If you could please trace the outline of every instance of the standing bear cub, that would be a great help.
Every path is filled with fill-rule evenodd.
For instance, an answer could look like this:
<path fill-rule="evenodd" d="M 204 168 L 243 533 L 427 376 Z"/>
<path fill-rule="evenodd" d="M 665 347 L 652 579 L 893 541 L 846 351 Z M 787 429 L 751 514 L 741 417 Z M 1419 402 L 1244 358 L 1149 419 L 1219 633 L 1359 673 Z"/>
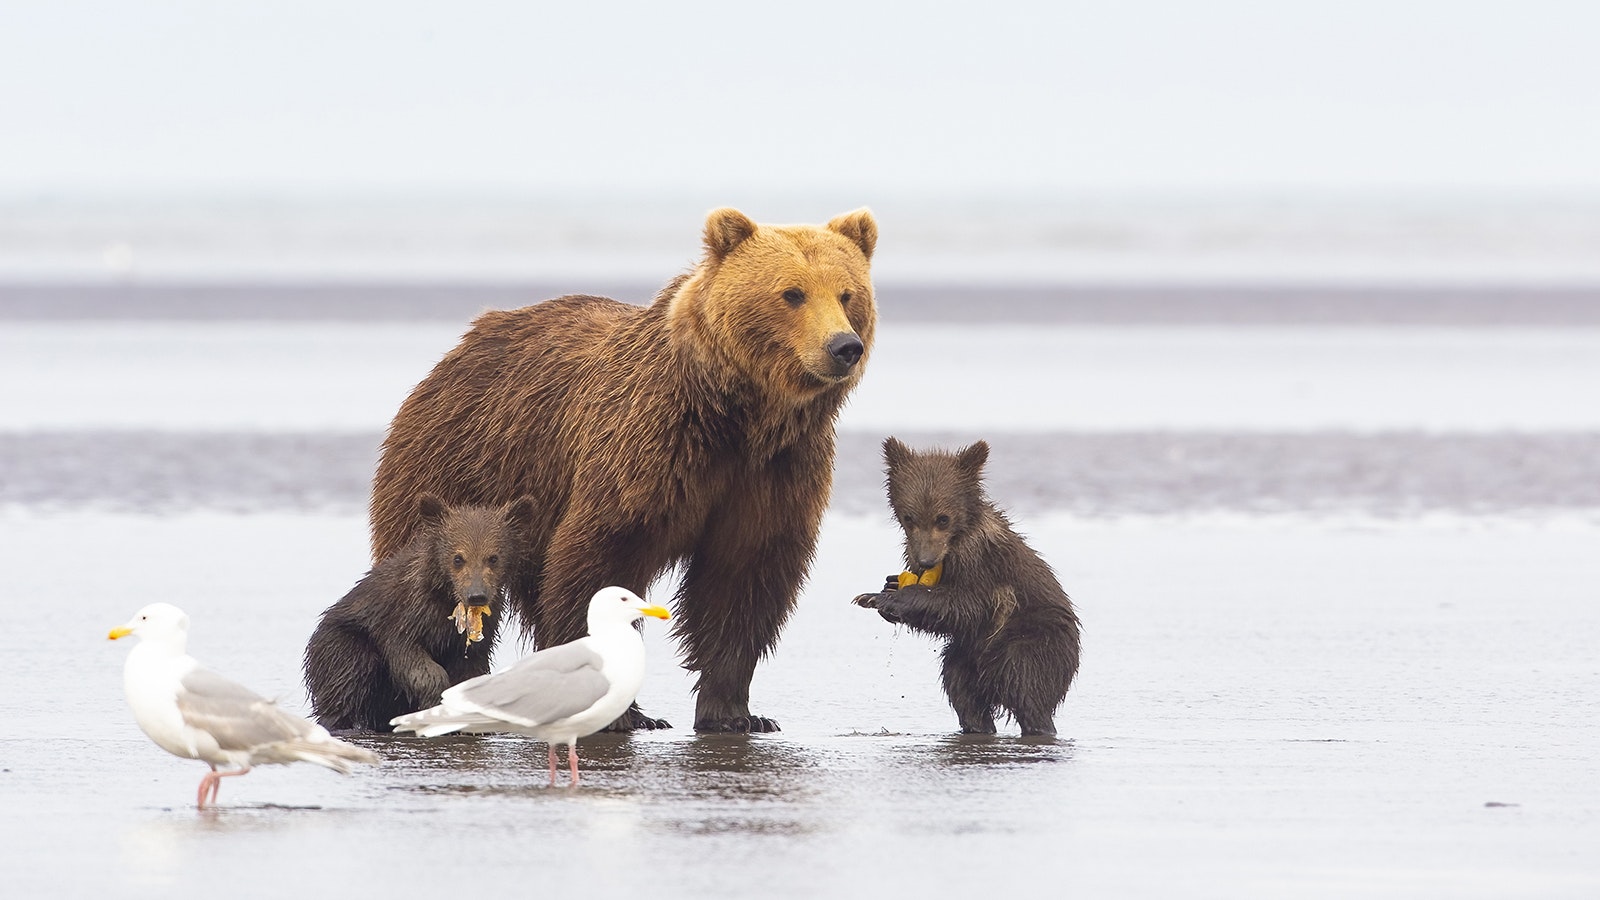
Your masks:
<path fill-rule="evenodd" d="M 883 592 L 858 595 L 855 604 L 877 609 L 884 619 L 947 638 L 943 653 L 943 686 L 964 733 L 993 734 L 998 709 L 1009 711 L 1025 735 L 1055 735 L 1054 712 L 1065 697 L 1079 666 L 1080 624 L 1072 604 L 1046 562 L 1029 547 L 983 490 L 982 471 L 990 449 L 982 440 L 955 454 L 937 451 L 918 453 L 891 436 L 884 443 L 889 503 L 905 534 L 906 574 L 891 576 Z"/>
<path fill-rule="evenodd" d="M 318 722 L 330 730 L 389 731 L 392 718 L 437 704 L 444 689 L 463 680 L 488 673 L 507 579 L 515 573 L 521 537 L 533 515 L 533 503 L 527 497 L 501 508 L 470 506 L 447 507 L 437 497 L 423 492 L 416 502 L 420 526 L 405 545 L 382 561 L 322 615 L 304 653 L 304 678 Z"/>

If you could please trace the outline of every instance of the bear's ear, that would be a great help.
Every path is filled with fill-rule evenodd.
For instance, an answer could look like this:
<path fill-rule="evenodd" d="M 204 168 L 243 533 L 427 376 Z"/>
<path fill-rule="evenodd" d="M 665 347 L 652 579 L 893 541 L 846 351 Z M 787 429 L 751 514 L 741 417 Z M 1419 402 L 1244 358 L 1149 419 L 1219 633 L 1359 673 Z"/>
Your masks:
<path fill-rule="evenodd" d="M 959 470 L 966 476 L 974 481 L 981 481 L 982 471 L 989 454 L 989 446 L 984 440 L 979 440 L 961 451 L 957 456 L 956 461 Z"/>
<path fill-rule="evenodd" d="M 532 497 L 524 495 L 506 506 L 504 513 L 504 517 L 509 527 L 520 534 L 525 534 L 531 529 L 536 513 L 537 507 L 535 501 Z"/>
<path fill-rule="evenodd" d="M 886 465 L 889 470 L 900 468 L 909 462 L 913 454 L 909 447 L 891 435 L 883 441 L 883 454 Z"/>
<path fill-rule="evenodd" d="M 712 211 L 706 221 L 703 239 L 707 253 L 713 260 L 719 260 L 724 258 L 741 243 L 753 235 L 757 229 L 757 224 L 738 210 L 724 207 Z"/>
<path fill-rule="evenodd" d="M 442 501 L 432 493 L 424 492 L 418 496 L 418 513 L 425 524 L 438 525 L 445 517 L 445 507 Z"/>
<path fill-rule="evenodd" d="M 868 208 L 864 207 L 836 217 L 827 223 L 827 228 L 847 238 L 858 246 L 866 259 L 870 260 L 874 251 L 878 235 L 878 230 L 874 217 Z"/>

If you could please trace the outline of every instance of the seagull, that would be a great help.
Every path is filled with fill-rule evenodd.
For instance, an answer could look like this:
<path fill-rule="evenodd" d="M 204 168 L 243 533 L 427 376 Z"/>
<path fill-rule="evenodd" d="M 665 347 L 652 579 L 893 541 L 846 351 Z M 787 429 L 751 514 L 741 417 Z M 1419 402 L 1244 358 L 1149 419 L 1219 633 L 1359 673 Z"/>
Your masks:
<path fill-rule="evenodd" d="M 592 595 L 587 614 L 589 636 L 532 653 L 504 671 L 468 679 L 444 691 L 439 706 L 393 718 L 394 729 L 431 737 L 452 733 L 512 732 L 548 743 L 550 784 L 555 786 L 558 766 L 556 745 L 567 745 L 571 786 L 579 783 L 576 741 L 616 721 L 635 699 L 644 678 L 645 656 L 642 638 L 633 625 L 644 616 L 670 619 L 668 609 L 650 604 L 625 588 L 610 586 Z"/>
<path fill-rule="evenodd" d="M 159 746 L 178 757 L 205 760 L 212 769 L 200 781 L 196 807 L 215 805 L 221 778 L 247 774 L 254 765 L 311 762 L 348 775 L 352 762 L 377 763 L 380 759 L 370 751 L 336 739 L 318 724 L 279 709 L 275 703 L 205 668 L 186 652 L 189 618 L 180 608 L 167 603 L 154 603 L 140 610 L 129 622 L 108 632 L 111 641 L 134 634 L 142 640 L 127 656 L 124 672 L 124 690 L 138 726 Z"/>

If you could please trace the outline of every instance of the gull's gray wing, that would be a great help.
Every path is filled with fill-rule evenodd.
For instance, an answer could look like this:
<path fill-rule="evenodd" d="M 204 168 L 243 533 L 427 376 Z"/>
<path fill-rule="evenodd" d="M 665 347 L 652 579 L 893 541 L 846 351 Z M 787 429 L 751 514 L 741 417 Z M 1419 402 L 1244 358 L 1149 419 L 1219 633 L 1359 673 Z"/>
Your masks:
<path fill-rule="evenodd" d="M 310 722 L 282 711 L 272 702 L 245 687 L 206 669 L 197 667 L 181 679 L 177 703 L 182 718 L 187 725 L 210 734 L 222 749 L 246 751 L 276 742 L 297 740 L 305 737 L 313 730 Z"/>
<path fill-rule="evenodd" d="M 476 679 L 459 686 L 459 696 L 487 713 L 498 715 L 520 724 L 534 725 L 548 723 L 580 713 L 597 703 L 609 690 L 610 684 L 601 671 L 604 660 L 581 640 L 542 650 L 524 658 L 504 672 Z"/>

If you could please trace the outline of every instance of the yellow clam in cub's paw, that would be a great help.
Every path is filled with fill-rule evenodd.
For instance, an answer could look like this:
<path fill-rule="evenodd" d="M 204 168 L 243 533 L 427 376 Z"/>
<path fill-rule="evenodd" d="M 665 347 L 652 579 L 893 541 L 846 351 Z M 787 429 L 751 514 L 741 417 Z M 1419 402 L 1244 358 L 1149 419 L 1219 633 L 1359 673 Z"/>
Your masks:
<path fill-rule="evenodd" d="M 483 640 L 483 618 L 492 615 L 490 607 L 486 605 L 478 605 L 468 606 L 463 602 L 458 602 L 450 617 L 454 622 L 459 633 L 465 633 L 467 646 L 479 641 Z"/>
<path fill-rule="evenodd" d="M 903 588 L 913 584 L 930 587 L 936 586 L 942 573 L 942 561 L 919 575 L 909 570 L 901 573 L 898 580 L 899 586 Z"/>

